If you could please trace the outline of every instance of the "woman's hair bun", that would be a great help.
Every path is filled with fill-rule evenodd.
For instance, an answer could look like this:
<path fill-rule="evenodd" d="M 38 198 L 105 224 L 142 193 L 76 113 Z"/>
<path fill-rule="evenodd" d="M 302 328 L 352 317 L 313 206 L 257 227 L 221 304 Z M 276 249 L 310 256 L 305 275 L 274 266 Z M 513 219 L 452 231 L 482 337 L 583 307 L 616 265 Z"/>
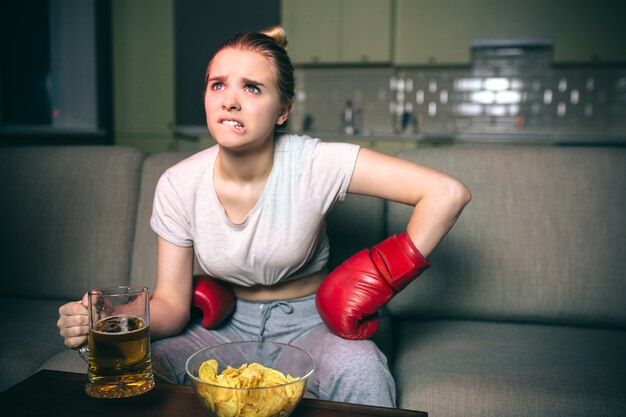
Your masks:
<path fill-rule="evenodd" d="M 273 38 L 278 45 L 285 50 L 287 50 L 288 46 L 287 38 L 285 29 L 281 25 L 276 25 L 268 28 L 264 29 L 261 33 Z"/>

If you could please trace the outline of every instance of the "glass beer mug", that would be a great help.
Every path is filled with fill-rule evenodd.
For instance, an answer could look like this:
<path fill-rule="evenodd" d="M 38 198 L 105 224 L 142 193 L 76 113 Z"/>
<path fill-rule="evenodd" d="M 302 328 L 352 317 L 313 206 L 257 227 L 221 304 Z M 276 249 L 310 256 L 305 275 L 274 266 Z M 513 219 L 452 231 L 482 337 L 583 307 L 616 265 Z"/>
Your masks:
<path fill-rule="evenodd" d="M 154 379 L 151 362 L 150 344 L 149 292 L 147 287 L 136 287 L 121 286 L 91 290 L 88 294 L 89 302 L 89 321 L 88 344 L 79 349 L 79 353 L 88 363 L 88 382 L 85 389 L 88 395 L 99 398 L 120 398 L 138 395 L 146 392 L 154 387 Z"/>

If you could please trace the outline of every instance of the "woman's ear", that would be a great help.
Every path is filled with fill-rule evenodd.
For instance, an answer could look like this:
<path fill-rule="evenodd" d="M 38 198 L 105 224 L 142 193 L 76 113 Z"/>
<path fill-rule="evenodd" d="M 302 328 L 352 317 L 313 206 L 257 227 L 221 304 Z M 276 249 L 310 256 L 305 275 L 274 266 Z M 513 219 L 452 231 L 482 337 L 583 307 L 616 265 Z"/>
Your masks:
<path fill-rule="evenodd" d="M 287 120 L 290 112 L 292 108 L 292 103 L 289 103 L 283 107 L 281 112 L 278 117 L 276 123 L 277 125 L 281 125 L 285 123 Z"/>

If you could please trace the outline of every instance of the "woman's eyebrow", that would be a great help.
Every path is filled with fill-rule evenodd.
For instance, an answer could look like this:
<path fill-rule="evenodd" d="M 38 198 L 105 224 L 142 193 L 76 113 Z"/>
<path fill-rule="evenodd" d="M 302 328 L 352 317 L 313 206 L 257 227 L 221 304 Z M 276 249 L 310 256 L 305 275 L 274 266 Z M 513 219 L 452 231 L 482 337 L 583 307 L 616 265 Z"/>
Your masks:
<path fill-rule="evenodd" d="M 243 80 L 244 84 L 252 84 L 258 86 L 265 86 L 265 84 L 261 82 L 252 79 L 246 78 L 241 79 Z"/>
<path fill-rule="evenodd" d="M 218 81 L 222 82 L 226 80 L 227 78 L 226 76 L 222 76 L 218 75 L 216 76 L 210 77 L 208 81 Z"/>

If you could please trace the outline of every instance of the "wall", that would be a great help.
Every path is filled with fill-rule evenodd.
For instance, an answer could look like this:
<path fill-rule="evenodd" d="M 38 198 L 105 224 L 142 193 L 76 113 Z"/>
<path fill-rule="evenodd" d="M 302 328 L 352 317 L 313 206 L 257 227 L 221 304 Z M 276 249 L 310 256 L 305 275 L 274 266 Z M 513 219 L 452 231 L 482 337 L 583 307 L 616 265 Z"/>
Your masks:
<path fill-rule="evenodd" d="M 114 144 L 132 146 L 150 152 L 161 152 L 175 149 L 174 124 L 174 91 L 173 0 L 153 0 L 149 1 L 127 0 L 112 0 L 112 29 L 114 104 Z"/>
<path fill-rule="evenodd" d="M 455 80 L 474 77 L 474 71 L 470 66 L 376 67 L 298 67 L 298 98 L 288 129 L 299 131 L 304 127 L 307 115 L 313 116 L 313 127 L 318 132 L 332 132 L 334 136 L 341 131 L 341 116 L 348 97 L 362 110 L 363 130 L 387 136 L 396 134 L 408 102 L 412 105 L 412 117 L 417 121 L 401 134 L 436 135 L 461 132 L 518 131 L 519 117 L 508 110 L 508 117 L 459 115 L 464 93 L 455 94 Z M 175 132 L 174 39 L 174 0 L 133 1 L 112 0 L 113 64 L 115 144 L 134 146 L 152 152 L 180 149 L 189 150 L 209 146 L 213 143 L 203 125 L 186 137 L 178 137 Z M 624 135 L 626 100 L 624 66 L 569 66 L 554 67 L 541 74 L 538 93 L 532 80 L 525 80 L 527 90 L 519 93 L 538 101 L 538 107 L 527 101 L 521 108 L 526 133 L 532 130 L 542 133 L 555 127 L 554 133 L 573 129 L 575 134 L 582 132 Z M 412 83 L 399 107 L 398 81 L 403 79 L 406 90 L 408 78 Z M 553 93 L 552 100 L 546 105 L 543 95 L 549 88 Z M 593 91 L 588 91 L 587 79 L 591 76 L 595 79 Z M 560 91 L 562 78 L 567 79 L 565 91 Z M 579 90 L 578 99 L 572 99 L 572 90 Z M 436 81 L 437 88 L 430 92 L 432 79 Z M 425 96 L 421 99 L 417 96 L 420 89 Z M 432 112 L 434 102 L 438 111 Z M 444 89 L 448 95 L 441 95 Z"/>
<path fill-rule="evenodd" d="M 473 65 L 459 66 L 365 67 L 297 67 L 298 97 L 289 125 L 291 131 L 309 130 L 311 134 L 327 136 L 343 132 L 342 115 L 349 99 L 361 115 L 357 134 L 368 137 L 400 135 L 406 137 L 439 136 L 477 140 L 520 140 L 604 143 L 612 141 L 626 142 L 626 64 L 616 65 L 554 65 L 551 47 L 506 47 L 500 48 L 485 48 L 476 52 Z"/>

